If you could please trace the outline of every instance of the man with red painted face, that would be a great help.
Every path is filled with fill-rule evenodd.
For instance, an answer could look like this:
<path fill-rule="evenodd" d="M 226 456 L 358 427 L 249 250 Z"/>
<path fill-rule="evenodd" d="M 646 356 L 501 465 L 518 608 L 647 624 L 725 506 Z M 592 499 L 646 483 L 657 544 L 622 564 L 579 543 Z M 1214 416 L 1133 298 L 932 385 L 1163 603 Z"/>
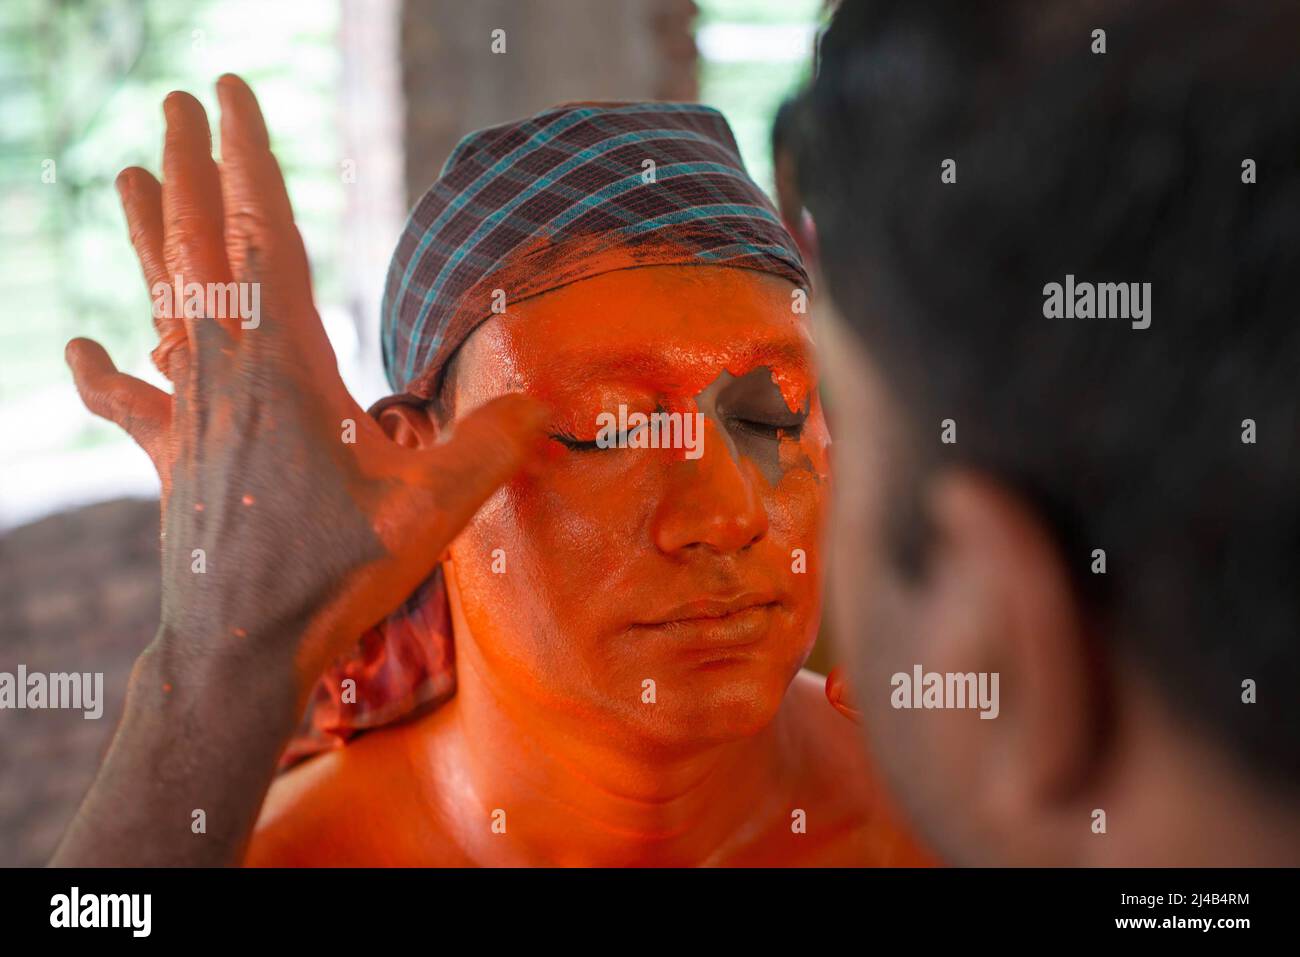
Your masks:
<path fill-rule="evenodd" d="M 797 250 L 743 170 L 721 117 L 693 104 L 574 105 L 475 135 L 460 145 L 398 244 L 385 303 L 385 358 L 397 395 L 367 416 L 347 397 L 313 307 L 301 243 L 252 93 L 234 77 L 221 78 L 223 165 L 213 164 L 203 109 L 183 94 L 169 96 L 163 185 L 136 169 L 119 179 L 133 238 L 150 284 L 179 272 L 198 281 L 260 282 L 264 316 L 255 329 L 188 315 L 161 316 L 158 362 L 177 387 L 173 398 L 118 373 L 96 345 L 76 339 L 68 356 L 88 407 L 123 424 L 153 456 L 163 480 L 164 625 L 134 670 L 125 718 L 99 776 L 56 855 L 55 863 L 734 865 L 739 864 L 892 864 L 924 861 L 890 816 L 847 718 L 828 703 L 821 679 L 799 672 L 818 631 L 821 523 L 828 496 L 827 443 L 803 308 L 808 288 Z M 619 412 L 698 423 L 690 447 L 640 447 L 635 433 L 600 442 L 597 423 Z M 289 743 L 347 737 L 368 731 L 270 781 Z M 192 832 L 193 808 L 205 808 L 206 834 Z"/>

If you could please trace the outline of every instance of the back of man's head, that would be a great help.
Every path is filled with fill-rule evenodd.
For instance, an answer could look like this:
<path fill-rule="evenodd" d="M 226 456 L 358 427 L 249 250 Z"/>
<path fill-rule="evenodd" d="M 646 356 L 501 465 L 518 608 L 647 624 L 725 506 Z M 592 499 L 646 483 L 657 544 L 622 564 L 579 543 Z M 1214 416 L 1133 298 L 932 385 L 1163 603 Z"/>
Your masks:
<path fill-rule="evenodd" d="M 1019 498 L 1047 529 L 1105 661 L 1121 655 L 1138 665 L 1189 738 L 1208 740 L 1285 803 L 1300 793 L 1300 314 L 1300 71 L 1295 51 L 1300 15 L 1294 4 L 945 2 L 847 2 L 840 8 L 820 47 L 818 78 L 801 103 L 796 126 L 802 191 L 818 225 L 826 283 L 839 312 L 883 373 L 908 438 L 908 458 L 919 477 L 958 467 L 980 472 Z M 941 441 L 940 423 L 950 418 L 955 441 Z M 911 542 L 921 576 L 926 544 Z"/>

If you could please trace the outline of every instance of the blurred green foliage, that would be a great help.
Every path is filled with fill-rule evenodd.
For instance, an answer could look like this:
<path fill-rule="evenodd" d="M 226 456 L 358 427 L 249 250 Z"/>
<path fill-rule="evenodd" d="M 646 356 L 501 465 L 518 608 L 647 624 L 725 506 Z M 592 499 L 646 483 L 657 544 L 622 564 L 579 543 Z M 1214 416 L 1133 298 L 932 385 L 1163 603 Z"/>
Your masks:
<path fill-rule="evenodd" d="M 700 100 L 722 111 L 731 124 L 748 170 L 757 183 L 771 194 L 773 190 L 770 138 L 772 121 L 780 104 L 808 78 L 811 66 L 811 42 L 805 49 L 799 45 L 799 35 L 823 21 L 824 0 L 696 0 L 700 11 L 696 30 L 720 26 L 742 27 L 731 33 L 737 47 L 723 60 L 709 60 L 707 44 L 701 53 Z M 787 48 L 793 56 L 789 60 L 774 59 L 765 45 L 756 42 L 749 52 L 744 46 L 748 31 L 765 41 L 786 32 L 792 39 Z"/>

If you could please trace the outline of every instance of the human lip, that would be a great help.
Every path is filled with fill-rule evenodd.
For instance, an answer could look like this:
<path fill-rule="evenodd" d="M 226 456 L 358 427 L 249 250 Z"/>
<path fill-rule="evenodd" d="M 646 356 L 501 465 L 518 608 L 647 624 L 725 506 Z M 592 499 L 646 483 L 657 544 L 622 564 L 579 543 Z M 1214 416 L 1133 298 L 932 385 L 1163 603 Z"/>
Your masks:
<path fill-rule="evenodd" d="M 680 622 L 688 622 L 727 618 L 748 610 L 778 605 L 776 597 L 770 594 L 753 592 L 726 598 L 705 598 L 689 601 L 673 607 L 649 619 L 635 624 L 644 627 L 651 627 L 674 624 Z"/>
<path fill-rule="evenodd" d="M 751 644 L 762 638 L 771 624 L 771 615 L 781 604 L 774 595 L 762 593 L 746 593 L 728 598 L 705 598 L 685 602 L 633 625 L 634 630 L 668 635 L 681 640 L 684 647 L 699 644 L 703 646 L 738 646 Z"/>

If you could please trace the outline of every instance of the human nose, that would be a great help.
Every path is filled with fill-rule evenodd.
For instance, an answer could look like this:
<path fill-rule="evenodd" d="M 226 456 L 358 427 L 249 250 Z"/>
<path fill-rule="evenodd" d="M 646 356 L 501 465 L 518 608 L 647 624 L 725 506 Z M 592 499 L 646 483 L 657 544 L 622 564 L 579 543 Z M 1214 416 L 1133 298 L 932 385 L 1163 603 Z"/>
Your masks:
<path fill-rule="evenodd" d="M 664 554 L 675 555 L 703 549 L 726 555 L 746 549 L 764 537 L 768 529 L 768 517 L 758 490 L 759 475 L 755 464 L 739 457 L 724 433 L 711 417 L 706 417 L 702 438 L 702 453 L 698 459 L 685 459 L 673 465 L 673 480 L 655 516 L 653 532 L 656 545 Z"/>

